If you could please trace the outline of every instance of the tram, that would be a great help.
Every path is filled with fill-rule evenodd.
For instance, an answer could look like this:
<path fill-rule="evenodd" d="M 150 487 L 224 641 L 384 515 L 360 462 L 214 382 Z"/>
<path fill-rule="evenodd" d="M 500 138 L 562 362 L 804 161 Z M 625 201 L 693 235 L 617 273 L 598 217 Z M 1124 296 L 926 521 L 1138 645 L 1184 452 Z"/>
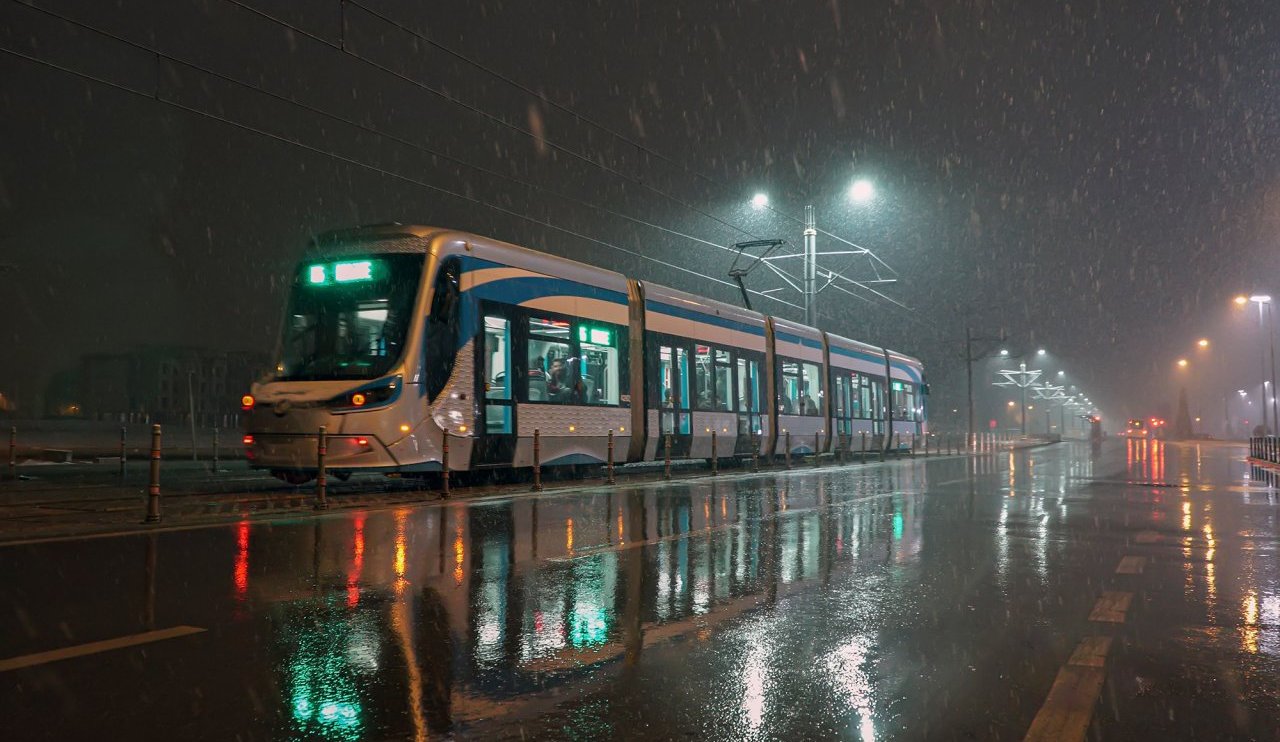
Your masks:
<path fill-rule="evenodd" d="M 711 458 L 713 430 L 718 458 L 780 455 L 828 452 L 838 445 L 873 450 L 910 446 L 926 432 L 927 392 L 921 362 L 907 355 L 573 261 L 460 231 L 396 224 L 332 232 L 314 238 L 293 277 L 274 371 L 242 398 L 245 452 L 252 466 L 298 484 L 315 476 L 318 430 L 326 427 L 327 468 L 344 477 L 354 471 L 410 474 L 442 471 L 446 434 L 450 471 L 532 467 L 536 430 L 541 467 L 605 463 L 612 430 L 617 463 L 663 459 L 668 443 L 672 458 Z"/>

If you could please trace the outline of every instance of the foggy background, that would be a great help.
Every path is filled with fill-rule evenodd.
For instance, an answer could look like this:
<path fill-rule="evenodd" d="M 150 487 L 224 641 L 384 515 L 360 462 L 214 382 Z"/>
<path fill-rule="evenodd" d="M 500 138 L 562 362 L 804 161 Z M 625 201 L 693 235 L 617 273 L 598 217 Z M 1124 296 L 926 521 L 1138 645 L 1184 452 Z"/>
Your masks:
<path fill-rule="evenodd" d="M 818 298 L 823 328 L 920 357 L 926 365 L 934 419 L 959 425 L 964 413 L 964 327 L 989 335 L 1006 329 L 1016 353 L 1043 346 L 1109 416 L 1173 415 L 1178 387 L 1187 384 L 1193 410 L 1221 419 L 1223 394 L 1260 388 L 1258 312 L 1231 304 L 1236 293 L 1279 291 L 1274 233 L 1280 225 L 1276 129 L 1280 7 L 1268 2 L 1021 3 L 1007 2 L 593 2 L 571 3 L 234 0 L 0 0 L 0 394 L 35 409 L 51 374 L 73 367 L 82 355 L 157 343 L 270 352 L 293 265 L 310 234 L 334 228 L 396 220 L 472 231 L 740 304 L 726 274 L 734 256 L 690 238 L 724 245 L 758 236 L 801 242 L 801 226 L 747 205 L 754 192 L 768 192 L 773 207 L 798 219 L 812 202 L 821 228 L 876 251 L 901 281 L 880 288 L 906 309 L 864 292 L 864 301 L 829 289 Z M 1013 396 L 988 386 L 996 363 L 983 363 L 977 383 L 991 409 Z M 868 207 L 844 197 L 856 177 L 874 181 L 878 198 Z M 753 297 L 757 309 L 797 320 L 800 310 Z M 781 286 L 758 270 L 751 289 Z M 501 74 L 581 117 L 516 88 Z M 1194 375 L 1175 368 L 1179 357 L 1189 357 Z M 1194 348 L 1200 336 L 1213 339 L 1208 354 Z M 841 245 L 820 234 L 819 250 Z"/>

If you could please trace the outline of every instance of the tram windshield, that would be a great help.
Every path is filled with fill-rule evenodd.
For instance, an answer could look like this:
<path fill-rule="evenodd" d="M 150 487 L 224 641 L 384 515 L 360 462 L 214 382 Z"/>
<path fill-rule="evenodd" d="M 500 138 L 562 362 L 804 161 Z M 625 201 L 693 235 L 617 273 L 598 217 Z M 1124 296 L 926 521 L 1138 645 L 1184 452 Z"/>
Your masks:
<path fill-rule="evenodd" d="M 302 263 L 298 268 L 285 320 L 281 355 L 276 379 L 283 380 L 369 379 L 386 374 L 401 356 L 407 338 L 424 259 L 423 255 L 395 254 Z"/>

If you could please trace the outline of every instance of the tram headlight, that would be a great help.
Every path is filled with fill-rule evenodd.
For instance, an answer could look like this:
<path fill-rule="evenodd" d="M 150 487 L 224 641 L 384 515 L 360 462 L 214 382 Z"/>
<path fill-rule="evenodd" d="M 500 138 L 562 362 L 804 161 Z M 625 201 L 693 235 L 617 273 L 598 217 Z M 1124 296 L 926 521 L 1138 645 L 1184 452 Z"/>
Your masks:
<path fill-rule="evenodd" d="M 380 407 L 394 402 L 399 395 L 402 384 L 401 376 L 396 376 L 388 378 L 345 392 L 330 399 L 328 405 L 333 411 L 355 411 Z"/>
<path fill-rule="evenodd" d="M 250 411 L 254 408 L 256 401 L 254 396 L 250 394 L 244 394 L 241 399 L 241 407 L 243 411 Z"/>

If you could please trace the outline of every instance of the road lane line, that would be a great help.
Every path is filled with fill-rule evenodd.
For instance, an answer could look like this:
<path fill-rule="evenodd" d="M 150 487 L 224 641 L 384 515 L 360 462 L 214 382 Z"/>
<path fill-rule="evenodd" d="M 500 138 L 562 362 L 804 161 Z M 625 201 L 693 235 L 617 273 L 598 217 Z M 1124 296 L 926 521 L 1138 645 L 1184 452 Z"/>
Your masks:
<path fill-rule="evenodd" d="M 1060 670 L 1044 703 L 1034 719 L 1024 739 L 1028 742 L 1048 741 L 1065 742 L 1084 739 L 1105 677 L 1105 672 L 1101 667 L 1083 666 L 1068 664 Z"/>
<path fill-rule="evenodd" d="M 1097 601 L 1089 617 L 1090 621 L 1100 622 L 1121 623 L 1125 622 L 1125 615 L 1130 605 L 1133 594 L 1128 592 L 1106 591 Z"/>
<path fill-rule="evenodd" d="M 1074 666 L 1103 668 L 1112 642 L 1112 636 L 1091 636 L 1082 640 L 1066 664 Z"/>
<path fill-rule="evenodd" d="M 1152 544 L 1158 542 L 1160 538 L 1160 536 L 1157 532 L 1148 530 L 1140 532 L 1135 536 L 1135 542 L 1139 544 Z"/>
<path fill-rule="evenodd" d="M 0 660 L 0 672 L 5 672 L 73 658 L 98 653 L 176 638 L 206 631 L 206 629 L 192 626 L 176 626 L 170 628 L 146 632 L 54 650 L 26 655 Z"/>
<path fill-rule="evenodd" d="M 1124 556 L 1116 568 L 1115 573 L 1120 574 L 1133 575 L 1142 574 L 1144 570 L 1147 558 L 1143 556 Z"/>

